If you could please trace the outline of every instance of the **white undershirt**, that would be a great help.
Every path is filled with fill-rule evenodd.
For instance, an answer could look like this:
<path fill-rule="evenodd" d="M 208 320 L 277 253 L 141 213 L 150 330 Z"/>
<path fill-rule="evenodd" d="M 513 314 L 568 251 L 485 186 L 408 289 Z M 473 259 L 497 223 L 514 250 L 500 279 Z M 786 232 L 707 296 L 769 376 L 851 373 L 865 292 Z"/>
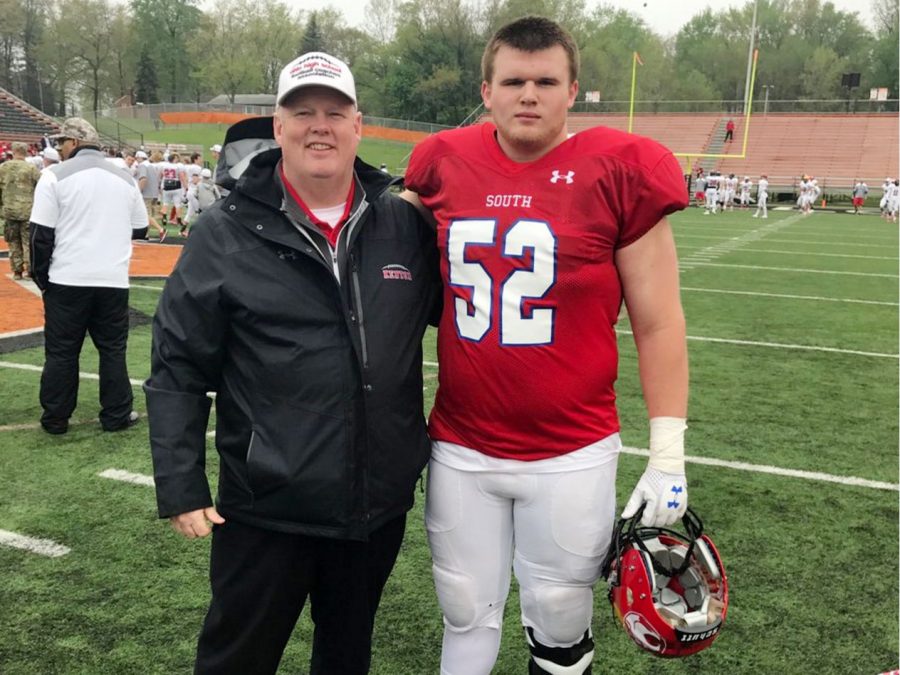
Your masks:
<path fill-rule="evenodd" d="M 605 438 L 566 454 L 536 461 L 523 461 L 493 457 L 469 448 L 445 441 L 433 441 L 431 459 L 442 464 L 461 471 L 480 472 L 509 472 L 521 474 L 532 474 L 574 471 L 596 467 L 617 458 L 622 446 L 619 434 L 615 433 Z"/>
<path fill-rule="evenodd" d="M 345 212 L 346 206 L 346 202 L 344 202 L 335 206 L 318 209 L 310 209 L 312 214 L 320 221 L 328 224 L 332 229 L 337 226 Z"/>

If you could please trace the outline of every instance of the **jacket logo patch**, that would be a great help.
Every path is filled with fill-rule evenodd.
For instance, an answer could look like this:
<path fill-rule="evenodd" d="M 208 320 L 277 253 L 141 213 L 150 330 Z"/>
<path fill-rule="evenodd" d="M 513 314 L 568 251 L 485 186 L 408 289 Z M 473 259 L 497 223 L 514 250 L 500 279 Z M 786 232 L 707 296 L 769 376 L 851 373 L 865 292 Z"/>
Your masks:
<path fill-rule="evenodd" d="M 296 260 L 297 258 L 296 252 L 289 250 L 280 250 L 276 252 L 278 256 L 281 260 Z"/>
<path fill-rule="evenodd" d="M 383 279 L 412 281 L 412 274 L 405 266 L 398 264 L 392 264 L 382 267 Z"/>

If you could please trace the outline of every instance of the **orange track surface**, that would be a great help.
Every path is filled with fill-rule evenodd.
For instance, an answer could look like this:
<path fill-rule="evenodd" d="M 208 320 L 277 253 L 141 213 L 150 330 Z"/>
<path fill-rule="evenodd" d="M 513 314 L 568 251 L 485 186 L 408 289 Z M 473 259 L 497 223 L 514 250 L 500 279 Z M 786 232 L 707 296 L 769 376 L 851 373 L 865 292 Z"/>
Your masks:
<path fill-rule="evenodd" d="M 39 330 L 43 328 L 43 304 L 41 298 L 32 291 L 33 287 L 31 282 L 14 282 L 8 267 L 0 271 L 0 306 L 3 310 L 0 314 L 0 337 L 12 332 Z M 133 253 L 130 266 L 130 277 L 164 277 L 170 274 L 182 250 L 182 246 L 135 242 L 133 246 Z M 8 260 L 0 260 L 0 265 L 9 266 Z"/>

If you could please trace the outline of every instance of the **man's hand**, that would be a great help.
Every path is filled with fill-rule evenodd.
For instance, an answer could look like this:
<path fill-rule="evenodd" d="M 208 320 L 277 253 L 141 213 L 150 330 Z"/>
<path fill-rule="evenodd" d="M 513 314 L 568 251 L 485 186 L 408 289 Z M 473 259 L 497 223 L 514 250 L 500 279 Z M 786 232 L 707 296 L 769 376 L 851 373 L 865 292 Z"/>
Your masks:
<path fill-rule="evenodd" d="M 647 502 L 640 522 L 646 527 L 667 527 L 680 520 L 686 511 L 688 499 L 686 478 L 684 474 L 670 474 L 648 467 L 639 480 L 622 513 L 622 518 L 632 518 L 644 502 Z"/>
<path fill-rule="evenodd" d="M 208 536 L 212 532 L 209 522 L 220 525 L 225 523 L 225 519 L 221 517 L 213 506 L 185 513 L 169 518 L 174 529 L 189 539 L 200 538 Z"/>

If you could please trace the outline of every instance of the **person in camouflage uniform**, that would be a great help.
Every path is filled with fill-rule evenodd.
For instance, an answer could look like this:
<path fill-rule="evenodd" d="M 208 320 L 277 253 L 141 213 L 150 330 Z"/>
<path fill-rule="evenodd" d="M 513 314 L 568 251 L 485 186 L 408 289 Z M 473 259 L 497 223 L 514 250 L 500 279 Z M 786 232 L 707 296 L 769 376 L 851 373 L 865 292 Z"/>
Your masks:
<path fill-rule="evenodd" d="M 15 279 L 30 278 L 27 263 L 29 259 L 29 221 L 36 185 L 40 177 L 40 171 L 31 163 L 25 160 L 28 146 L 24 143 L 12 143 L 13 159 L 0 165 L 0 215 L 5 221 L 5 238 L 9 245 L 10 265 Z"/>

